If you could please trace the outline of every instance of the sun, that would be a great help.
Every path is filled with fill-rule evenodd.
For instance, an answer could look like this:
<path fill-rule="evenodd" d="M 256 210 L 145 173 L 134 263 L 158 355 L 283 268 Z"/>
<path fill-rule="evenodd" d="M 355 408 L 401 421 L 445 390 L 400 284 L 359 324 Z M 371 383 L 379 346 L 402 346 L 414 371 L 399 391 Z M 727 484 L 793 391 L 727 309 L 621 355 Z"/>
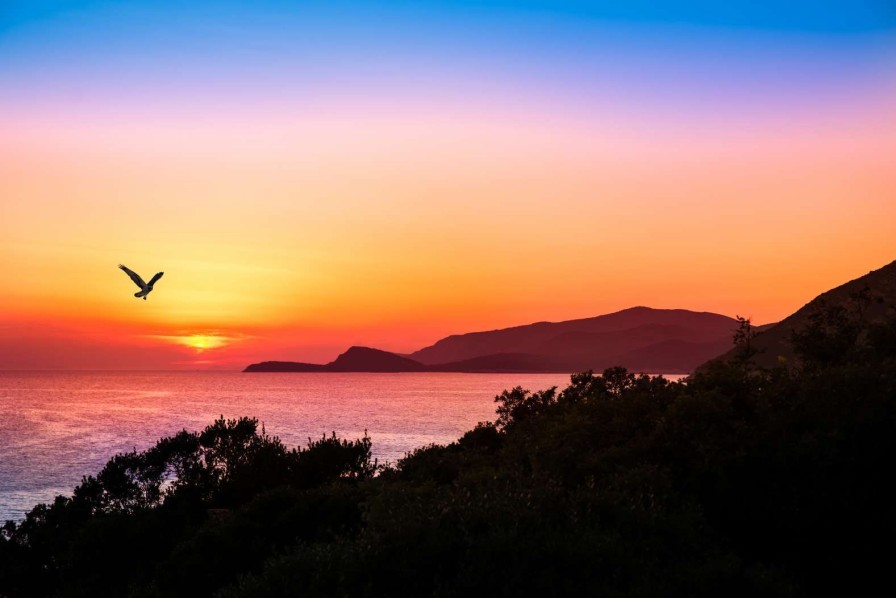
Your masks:
<path fill-rule="evenodd" d="M 219 348 L 227 344 L 227 338 L 222 336 L 198 334 L 176 337 L 176 342 L 183 345 L 202 351 Z"/>
<path fill-rule="evenodd" d="M 148 337 L 195 350 L 198 353 L 215 349 L 221 348 L 246 338 L 246 335 L 226 335 L 213 332 L 207 332 L 205 333 L 188 333 L 163 335 L 159 334 L 151 335 L 147 335 Z"/>

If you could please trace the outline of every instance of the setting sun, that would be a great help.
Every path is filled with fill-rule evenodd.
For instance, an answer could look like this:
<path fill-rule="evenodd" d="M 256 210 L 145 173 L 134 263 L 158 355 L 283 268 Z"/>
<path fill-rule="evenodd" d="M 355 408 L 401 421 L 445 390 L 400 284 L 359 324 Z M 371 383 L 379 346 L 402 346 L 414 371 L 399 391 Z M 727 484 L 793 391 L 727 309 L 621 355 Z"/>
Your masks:
<path fill-rule="evenodd" d="M 191 335 L 159 337 L 177 344 L 195 349 L 200 352 L 207 350 L 223 347 L 233 340 L 224 336 L 209 334 L 191 334 Z"/>

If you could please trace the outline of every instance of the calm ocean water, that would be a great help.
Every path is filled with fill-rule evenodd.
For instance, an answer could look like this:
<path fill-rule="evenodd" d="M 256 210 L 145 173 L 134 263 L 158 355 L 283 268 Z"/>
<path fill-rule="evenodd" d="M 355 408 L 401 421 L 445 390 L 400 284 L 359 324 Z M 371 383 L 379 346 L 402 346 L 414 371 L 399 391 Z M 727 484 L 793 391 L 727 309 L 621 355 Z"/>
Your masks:
<path fill-rule="evenodd" d="M 288 446 L 305 445 L 308 439 L 335 431 L 340 437 L 352 439 L 362 436 L 366 428 L 372 440 L 374 454 L 381 462 L 397 460 L 411 449 L 431 443 L 451 442 L 479 421 L 494 420 L 494 395 L 517 385 L 533 390 L 566 385 L 570 376 L 559 374 L 479 374 L 433 373 L 373 374 L 354 373 L 262 374 L 174 372 L 0 372 L 0 521 L 19 519 L 37 503 L 50 501 L 58 494 L 69 495 L 84 475 L 97 473 L 111 456 L 123 451 L 148 448 L 160 438 L 184 429 L 200 430 L 220 415 L 227 417 L 254 416 L 264 423 L 269 434 L 279 436 Z"/>

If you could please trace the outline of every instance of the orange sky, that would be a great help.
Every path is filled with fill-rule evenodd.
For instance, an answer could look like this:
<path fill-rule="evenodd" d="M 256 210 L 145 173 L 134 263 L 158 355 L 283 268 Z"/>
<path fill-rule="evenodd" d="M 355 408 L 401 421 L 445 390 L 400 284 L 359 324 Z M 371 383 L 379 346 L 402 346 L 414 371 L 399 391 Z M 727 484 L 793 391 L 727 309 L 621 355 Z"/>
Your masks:
<path fill-rule="evenodd" d="M 774 321 L 790 313 L 818 293 L 896 258 L 896 128 L 875 128 L 891 111 L 856 120 L 797 123 L 765 135 L 747 130 L 661 131 L 627 138 L 625 125 L 582 127 L 560 121 L 517 127 L 497 124 L 490 114 L 469 114 L 439 128 L 408 115 L 372 122 L 296 124 L 293 131 L 247 123 L 223 132 L 214 123 L 22 125 L 0 146 L 0 193 L 3 197 L 0 309 L 13 323 L 33 322 L 51 336 L 73 330 L 114 346 L 163 347 L 177 336 L 207 333 L 228 338 L 221 347 L 200 352 L 180 349 L 177 362 L 270 358 L 329 359 L 348 344 L 361 343 L 407 352 L 451 333 L 530 322 L 590 316 L 638 304 L 752 315 L 757 322 Z M 148 278 L 158 269 L 167 272 L 148 301 L 134 300 L 132 283 L 114 267 L 120 260 Z M 114 367 L 114 352 L 96 365 Z"/>
<path fill-rule="evenodd" d="M 502 98 L 423 97 L 380 91 L 361 97 L 341 92 L 310 105 L 260 96 L 184 107 L 146 101 L 132 112 L 44 103 L 0 98 L 0 361 L 0 369 L 237 367 L 263 359 L 327 361 L 353 343 L 409 352 L 452 333 L 532 322 L 592 316 L 636 305 L 748 315 L 758 324 L 781 319 L 822 291 L 896 260 L 896 88 L 892 76 L 863 89 L 859 98 L 756 107 L 742 114 L 701 112 L 701 105 L 654 107 L 524 96 L 509 104 Z M 122 262 L 148 278 L 158 269 L 167 272 L 147 302 L 133 298 L 136 287 L 115 267 Z"/>

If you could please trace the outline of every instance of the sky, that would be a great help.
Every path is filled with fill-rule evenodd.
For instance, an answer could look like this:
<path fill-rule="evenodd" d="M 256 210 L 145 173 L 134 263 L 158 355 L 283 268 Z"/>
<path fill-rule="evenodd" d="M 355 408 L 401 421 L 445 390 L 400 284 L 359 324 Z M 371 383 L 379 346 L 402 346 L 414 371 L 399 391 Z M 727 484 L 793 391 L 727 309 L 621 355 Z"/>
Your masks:
<path fill-rule="evenodd" d="M 757 323 L 777 322 L 821 292 L 896 260 L 896 5 L 891 1 L 551 2 L 53 2 L 4 0 L 0 10 L 0 369 L 235 369 L 265 359 L 327 362 L 353 344 L 409 353 L 453 333 L 598 315 L 637 305 L 749 316 Z M 121 262 L 145 276 L 166 272 L 146 302 L 132 297 L 137 288 L 115 267 Z"/>

